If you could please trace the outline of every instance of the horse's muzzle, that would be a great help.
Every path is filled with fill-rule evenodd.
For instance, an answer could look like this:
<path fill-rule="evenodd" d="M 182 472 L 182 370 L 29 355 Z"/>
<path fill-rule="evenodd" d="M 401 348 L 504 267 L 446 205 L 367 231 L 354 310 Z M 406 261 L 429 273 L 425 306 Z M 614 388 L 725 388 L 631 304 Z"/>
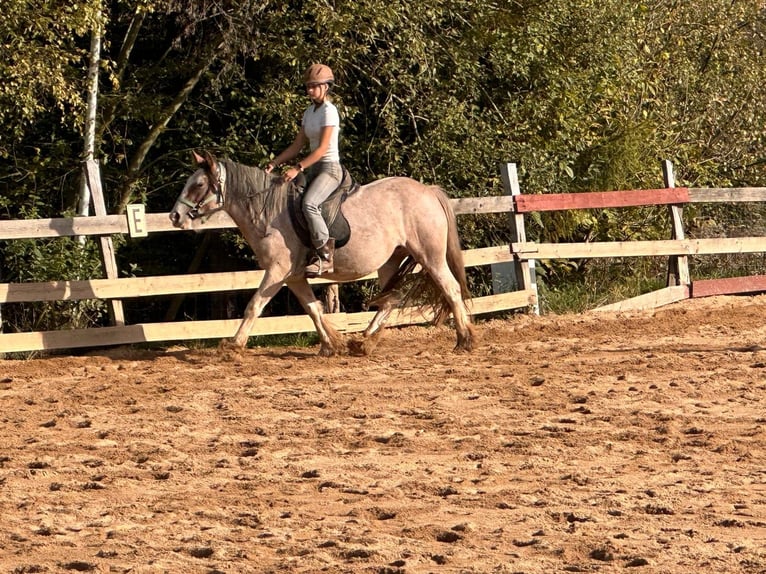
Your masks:
<path fill-rule="evenodd" d="M 173 226 L 177 228 L 184 229 L 186 228 L 189 220 L 188 218 L 184 218 L 177 210 L 174 210 L 169 213 L 169 218 Z"/>

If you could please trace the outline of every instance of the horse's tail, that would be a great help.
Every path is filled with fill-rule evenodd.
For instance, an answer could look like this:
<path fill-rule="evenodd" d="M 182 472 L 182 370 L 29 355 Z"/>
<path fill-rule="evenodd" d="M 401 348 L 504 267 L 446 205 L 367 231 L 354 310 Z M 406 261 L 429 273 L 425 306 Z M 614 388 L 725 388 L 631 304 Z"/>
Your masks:
<path fill-rule="evenodd" d="M 431 190 L 442 206 L 447 220 L 448 230 L 446 249 L 446 258 L 449 269 L 459 284 L 462 299 L 466 301 L 472 297 L 468 286 L 463 255 L 459 238 L 455 213 L 450 201 L 444 190 L 437 186 L 431 186 Z M 435 307 L 434 324 L 440 324 L 448 318 L 451 312 L 447 297 L 441 296 Z"/>
<path fill-rule="evenodd" d="M 471 298 L 466 276 L 464 260 L 457 228 L 456 217 L 451 203 L 445 192 L 440 188 L 436 186 L 431 187 L 444 210 L 448 225 L 447 249 L 446 256 L 448 265 L 454 277 L 459 283 L 462 299 L 467 300 Z"/>

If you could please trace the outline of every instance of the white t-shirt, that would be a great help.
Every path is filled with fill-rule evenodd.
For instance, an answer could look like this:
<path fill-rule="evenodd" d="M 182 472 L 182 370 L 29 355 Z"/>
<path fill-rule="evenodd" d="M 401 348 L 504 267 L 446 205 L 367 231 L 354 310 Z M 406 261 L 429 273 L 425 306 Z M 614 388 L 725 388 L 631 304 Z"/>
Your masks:
<path fill-rule="evenodd" d="M 339 140 L 340 122 L 339 114 L 335 105 L 330 102 L 326 101 L 317 108 L 312 104 L 305 110 L 302 120 L 302 126 L 307 137 L 310 143 L 310 148 L 313 152 L 320 144 L 322 128 L 328 126 L 334 126 L 329 146 L 325 154 L 320 161 L 340 161 L 338 141 Z"/>

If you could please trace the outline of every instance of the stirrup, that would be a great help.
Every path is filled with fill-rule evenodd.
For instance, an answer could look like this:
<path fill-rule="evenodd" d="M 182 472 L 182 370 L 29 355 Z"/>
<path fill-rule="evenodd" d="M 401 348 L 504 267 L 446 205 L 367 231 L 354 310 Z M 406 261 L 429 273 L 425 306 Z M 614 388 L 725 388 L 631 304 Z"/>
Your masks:
<path fill-rule="evenodd" d="M 323 245 L 319 247 L 305 268 L 304 273 L 307 278 L 317 277 L 334 271 L 334 261 L 335 239 L 330 237 Z"/>
<path fill-rule="evenodd" d="M 317 255 L 315 255 L 304 269 L 304 273 L 307 278 L 315 278 L 328 273 L 332 273 L 334 270 L 332 262 L 327 262 Z"/>

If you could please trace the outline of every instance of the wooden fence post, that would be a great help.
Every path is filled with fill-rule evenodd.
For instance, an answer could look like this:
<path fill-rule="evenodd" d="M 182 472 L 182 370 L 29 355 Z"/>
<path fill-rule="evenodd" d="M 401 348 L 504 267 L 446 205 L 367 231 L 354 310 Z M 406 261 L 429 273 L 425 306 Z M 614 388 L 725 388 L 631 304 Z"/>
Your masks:
<path fill-rule="evenodd" d="M 690 277 L 688 260 L 688 256 L 682 255 L 674 255 L 669 257 L 666 286 L 690 285 Z M 685 240 L 685 235 L 682 216 L 683 214 L 683 206 L 679 205 L 670 205 L 669 209 L 671 220 L 671 239 L 676 240 Z M 669 160 L 664 160 L 662 164 L 664 184 L 666 188 L 675 188 L 675 179 L 673 165 Z"/>
<path fill-rule="evenodd" d="M 524 260 L 519 258 L 517 254 L 514 254 L 514 262 L 510 264 L 492 264 L 493 285 L 503 283 L 515 283 L 517 290 L 533 290 L 535 295 L 534 313 L 540 315 L 539 303 L 535 270 L 535 263 L 534 259 Z M 518 179 L 516 163 L 506 163 L 501 165 L 501 177 L 506 195 L 517 196 L 521 195 Z M 511 243 L 526 243 L 525 221 L 523 213 L 516 213 L 514 204 L 514 211 L 509 214 L 509 223 L 511 234 Z"/>
<path fill-rule="evenodd" d="M 87 184 L 90 189 L 95 215 L 100 216 L 106 216 L 106 209 L 98 165 L 94 159 L 88 159 L 84 166 Z M 107 279 L 118 279 L 118 273 L 112 236 L 99 236 L 99 246 Z M 112 324 L 116 326 L 124 326 L 125 322 L 122 301 L 113 299 L 108 301 L 108 307 Z"/>
<path fill-rule="evenodd" d="M 339 285 L 337 283 L 328 285 L 324 289 L 323 299 L 324 312 L 332 314 L 333 313 L 341 313 L 339 290 Z"/>

